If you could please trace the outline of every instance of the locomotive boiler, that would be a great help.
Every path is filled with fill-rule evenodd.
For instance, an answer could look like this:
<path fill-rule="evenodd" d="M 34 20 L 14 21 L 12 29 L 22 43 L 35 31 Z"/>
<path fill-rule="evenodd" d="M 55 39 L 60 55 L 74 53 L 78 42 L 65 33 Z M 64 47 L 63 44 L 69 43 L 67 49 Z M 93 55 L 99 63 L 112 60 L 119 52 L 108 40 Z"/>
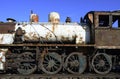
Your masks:
<path fill-rule="evenodd" d="M 120 12 L 118 11 L 91 11 L 86 14 L 84 18 L 81 18 L 81 19 L 80 23 L 74 22 L 76 23 L 71 22 L 71 20 L 68 16 L 65 21 L 66 22 L 61 23 L 60 20 L 60 15 L 56 12 L 51 12 L 49 15 L 49 22 L 39 22 L 39 17 L 37 14 L 31 13 L 30 18 L 30 22 L 16 22 L 14 19 L 8 18 L 8 22 L 1 22 L 0 25 L 0 73 L 3 74 L 11 74 L 11 76 L 13 76 L 12 74 L 21 74 L 25 75 L 34 74 L 38 74 L 39 78 L 39 74 L 49 76 L 47 75 L 61 74 L 70 75 L 68 74 L 77 75 L 76 79 L 77 78 L 81 75 L 88 74 L 88 73 L 93 74 L 91 73 L 96 74 L 96 73 L 101 75 L 114 73 L 115 75 L 114 77 L 112 74 L 112 79 L 120 75 L 116 75 L 120 72 L 120 56 L 119 51 L 120 53 L 120 45 L 119 41 L 120 39 L 119 35 L 120 29 L 119 30 L 120 24 Z M 95 76 L 91 77 L 92 78 L 97 78 Z"/>
<path fill-rule="evenodd" d="M 20 29 L 21 27 L 21 30 L 24 30 L 25 34 L 23 34 L 22 41 L 32 41 L 30 42 L 34 41 L 47 42 L 71 42 L 75 41 L 76 44 L 85 43 L 89 42 L 89 27 L 85 26 L 83 27 L 80 25 L 76 23 L 70 24 L 58 24 L 60 25 L 56 24 L 54 25 L 49 23 L 46 23 L 42 24 L 25 24 L 27 25 L 21 24 L 16 24 L 15 29 L 19 30 L 18 29 L 18 28 Z"/>

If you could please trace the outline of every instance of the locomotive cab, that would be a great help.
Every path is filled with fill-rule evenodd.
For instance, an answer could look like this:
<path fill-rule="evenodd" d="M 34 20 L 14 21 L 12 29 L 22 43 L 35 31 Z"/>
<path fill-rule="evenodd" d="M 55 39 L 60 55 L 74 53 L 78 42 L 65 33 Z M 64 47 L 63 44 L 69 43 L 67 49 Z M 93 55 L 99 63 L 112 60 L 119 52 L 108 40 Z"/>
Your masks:
<path fill-rule="evenodd" d="M 91 28 L 90 33 L 92 34 L 89 34 L 93 36 L 91 36 L 91 40 L 95 45 L 96 43 L 96 46 L 101 48 L 102 47 L 106 47 L 104 46 L 110 47 L 115 46 L 119 46 L 120 44 L 119 40 L 120 40 L 119 36 L 120 30 L 120 12 L 118 11 L 90 11 L 92 12 L 88 12 L 86 16 L 85 15 L 86 22 L 90 27 Z"/>
<path fill-rule="evenodd" d="M 96 55 L 94 56 L 92 60 L 92 64 L 94 71 L 100 74 L 104 74 L 110 72 L 112 70 L 116 70 L 120 71 L 116 68 L 120 68 L 120 64 L 119 64 L 120 62 L 118 58 L 120 55 L 119 56 L 120 50 L 120 35 L 119 37 L 120 31 L 120 11 L 90 11 L 92 12 L 88 12 L 86 16 L 85 15 L 86 22 L 90 27 L 91 28 L 90 32 L 92 36 L 91 39 L 91 40 L 95 46 L 96 52 L 95 50 Z M 98 68 L 102 68 L 104 66 L 104 68 L 102 70 Z M 109 64 L 109 68 L 107 64 L 108 62 Z M 96 65 L 95 61 L 98 62 Z M 103 60 L 106 59 L 106 61 Z M 106 62 L 107 62 L 106 65 L 105 62 Z M 102 58 L 103 57 L 105 58 Z M 116 62 L 113 62 L 114 61 Z M 103 63 L 104 61 L 104 64 Z"/>
<path fill-rule="evenodd" d="M 113 12 L 109 11 L 106 11 L 108 12 L 94 12 L 94 20 L 95 34 L 95 43 L 97 47 L 104 48 L 113 48 L 115 46 L 117 49 L 120 45 L 120 41 L 119 43 L 120 37 L 119 39 L 120 29 L 120 12 L 111 11 Z"/>

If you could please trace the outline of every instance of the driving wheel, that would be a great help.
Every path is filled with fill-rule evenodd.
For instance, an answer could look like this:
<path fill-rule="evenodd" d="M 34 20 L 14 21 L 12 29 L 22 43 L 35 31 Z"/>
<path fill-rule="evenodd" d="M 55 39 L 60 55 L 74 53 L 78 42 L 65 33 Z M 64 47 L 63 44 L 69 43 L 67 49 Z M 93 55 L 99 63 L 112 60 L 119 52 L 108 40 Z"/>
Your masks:
<path fill-rule="evenodd" d="M 65 64 L 65 68 L 66 68 L 68 72 L 75 74 L 79 74 L 83 73 L 86 68 L 87 62 L 86 64 L 87 60 L 86 62 L 86 55 L 85 57 L 82 53 L 78 52 L 74 52 L 70 54 L 66 59 Z"/>
<path fill-rule="evenodd" d="M 20 53 L 19 59 L 20 57 L 19 63 L 19 67 L 18 65 L 17 71 L 21 74 L 23 74 L 27 75 L 33 73 L 36 69 L 37 68 L 35 62 L 34 56 L 33 56 L 32 52 L 25 52 L 21 54 Z"/>
<path fill-rule="evenodd" d="M 92 61 L 92 65 L 95 72 L 99 74 L 105 74 L 109 73 L 112 68 L 112 64 L 111 57 L 105 53 L 98 53 L 93 57 Z"/>
<path fill-rule="evenodd" d="M 55 52 L 49 52 L 45 54 L 41 61 L 41 67 L 42 71 L 48 74 L 55 74 L 59 72 L 61 70 L 62 66 L 62 60 L 60 55 Z"/>

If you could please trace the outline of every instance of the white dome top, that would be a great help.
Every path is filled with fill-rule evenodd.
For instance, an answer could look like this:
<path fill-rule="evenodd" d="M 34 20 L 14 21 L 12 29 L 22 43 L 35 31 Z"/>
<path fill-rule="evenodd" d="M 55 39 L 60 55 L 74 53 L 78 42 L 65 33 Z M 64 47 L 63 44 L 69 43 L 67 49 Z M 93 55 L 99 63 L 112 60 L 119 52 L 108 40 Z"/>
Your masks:
<path fill-rule="evenodd" d="M 49 15 L 49 19 L 53 18 L 60 19 L 60 17 L 59 13 L 55 12 L 51 12 Z"/>

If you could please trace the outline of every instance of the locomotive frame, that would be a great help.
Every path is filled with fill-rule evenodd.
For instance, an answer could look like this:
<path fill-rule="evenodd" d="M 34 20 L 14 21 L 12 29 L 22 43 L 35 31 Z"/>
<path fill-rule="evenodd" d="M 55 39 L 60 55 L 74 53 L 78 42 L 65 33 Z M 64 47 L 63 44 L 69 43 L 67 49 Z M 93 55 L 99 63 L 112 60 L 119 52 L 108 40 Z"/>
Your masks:
<path fill-rule="evenodd" d="M 90 11 L 92 12 L 88 12 L 85 16 L 83 20 L 82 18 L 81 21 L 83 25 L 85 24 L 89 26 L 90 28 L 90 43 L 86 44 L 77 44 L 51 43 L 45 43 L 45 44 L 37 42 L 33 43 L 32 42 L 26 43 L 22 42 L 21 39 L 23 38 L 21 38 L 24 33 L 24 31 L 20 29 L 16 31 L 14 31 L 15 27 L 14 27 L 16 23 L 0 23 L 0 27 L 3 29 L 0 29 L 0 33 L 5 34 L 9 32 L 10 33 L 16 32 L 15 33 L 15 40 L 14 44 L 0 44 L 0 48 L 3 49 L 8 49 L 8 50 L 5 57 L 6 57 L 6 62 L 4 63 L 5 67 L 4 70 L 1 70 L 1 73 L 8 74 L 8 73 L 13 74 L 21 74 L 25 75 L 34 74 L 47 74 L 47 77 L 50 73 L 51 75 L 56 74 L 63 74 L 63 73 L 67 75 L 71 73 L 71 74 L 78 75 L 89 73 L 96 73 L 102 75 L 111 73 L 118 74 L 120 73 L 120 53 L 119 55 L 120 49 L 120 41 L 119 43 L 120 37 L 119 35 L 120 31 L 120 12 L 118 11 Z M 119 21 L 117 23 L 117 27 L 113 27 L 113 24 L 117 21 L 115 20 Z M 119 76 L 115 76 L 114 78 L 120 78 Z M 99 76 L 95 77 L 96 78 Z"/>

